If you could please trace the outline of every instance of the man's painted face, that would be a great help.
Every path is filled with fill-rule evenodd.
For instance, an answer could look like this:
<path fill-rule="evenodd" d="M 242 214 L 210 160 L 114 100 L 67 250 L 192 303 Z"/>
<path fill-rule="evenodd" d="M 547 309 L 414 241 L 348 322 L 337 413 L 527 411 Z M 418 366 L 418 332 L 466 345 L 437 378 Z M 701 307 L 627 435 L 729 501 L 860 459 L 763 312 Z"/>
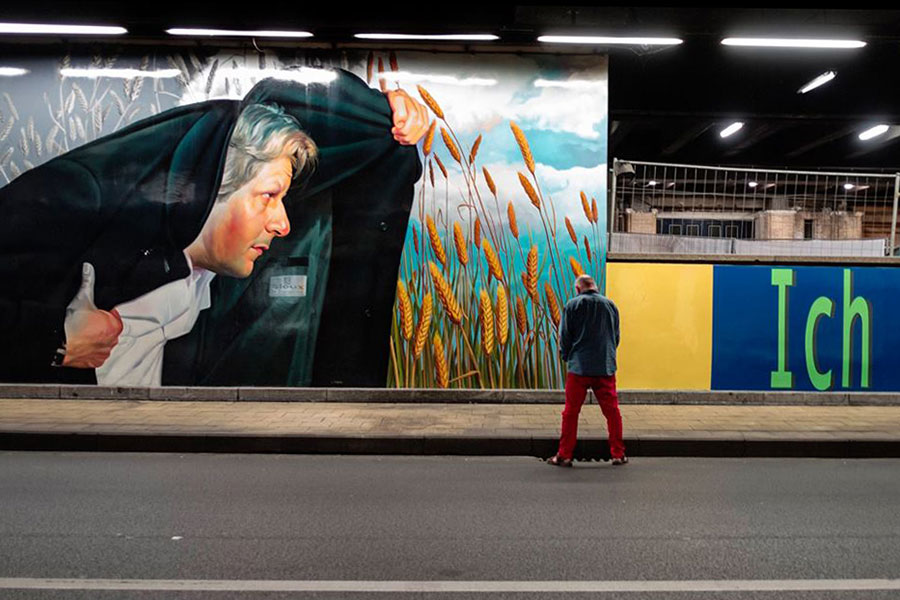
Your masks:
<path fill-rule="evenodd" d="M 205 252 L 204 267 L 216 273 L 241 278 L 249 276 L 253 269 L 254 263 L 269 247 L 274 237 L 284 237 L 290 232 L 290 225 L 283 203 L 283 199 L 291 184 L 292 166 L 288 156 L 282 156 L 264 164 L 255 177 L 231 195 L 226 201 L 215 204 L 200 236 Z"/>

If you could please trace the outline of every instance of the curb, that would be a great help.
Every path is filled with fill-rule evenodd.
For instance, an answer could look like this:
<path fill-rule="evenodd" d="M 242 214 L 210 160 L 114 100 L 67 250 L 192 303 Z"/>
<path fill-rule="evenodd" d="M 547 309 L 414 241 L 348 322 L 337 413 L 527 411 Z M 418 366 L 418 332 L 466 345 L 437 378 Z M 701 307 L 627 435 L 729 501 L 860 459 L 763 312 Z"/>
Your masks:
<path fill-rule="evenodd" d="M 558 442 L 557 438 L 539 437 L 497 438 L 471 437 L 301 436 L 132 434 L 45 432 L 0 432 L 0 451 L 129 452 L 303 454 L 512 456 L 548 457 L 555 453 Z M 783 439 L 767 440 L 745 439 L 670 439 L 656 437 L 652 439 L 626 438 L 625 443 L 630 457 L 671 457 L 874 458 L 900 458 L 900 439 Z M 609 460 L 608 447 L 605 439 L 580 439 L 575 451 L 575 460 Z"/>
<path fill-rule="evenodd" d="M 437 404 L 562 404 L 563 390 L 401 389 L 369 388 L 287 388 L 245 387 L 177 387 L 143 388 L 77 385 L 0 384 L 0 399 L 68 399 L 147 401 L 286 402 L 345 402 Z M 836 392 L 709 391 L 697 390 L 619 390 L 619 404 L 696 405 L 774 405 L 833 406 L 900 406 L 900 393 Z M 588 403 L 596 402 L 589 393 Z"/>

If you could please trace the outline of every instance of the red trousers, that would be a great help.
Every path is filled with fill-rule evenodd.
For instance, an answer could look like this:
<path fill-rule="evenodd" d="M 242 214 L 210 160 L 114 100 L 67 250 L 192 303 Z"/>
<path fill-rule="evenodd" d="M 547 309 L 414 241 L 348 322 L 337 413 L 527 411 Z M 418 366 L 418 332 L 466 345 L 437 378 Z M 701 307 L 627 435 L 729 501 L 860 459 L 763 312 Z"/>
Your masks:
<path fill-rule="evenodd" d="M 622 420 L 618 405 L 615 375 L 605 376 L 582 376 L 567 372 L 565 388 L 566 403 L 562 415 L 562 423 L 561 436 L 558 454 L 561 458 L 571 459 L 576 442 L 578 422 L 580 411 L 585 399 L 588 388 L 592 389 L 607 423 L 611 458 L 622 458 L 625 454 Z"/>

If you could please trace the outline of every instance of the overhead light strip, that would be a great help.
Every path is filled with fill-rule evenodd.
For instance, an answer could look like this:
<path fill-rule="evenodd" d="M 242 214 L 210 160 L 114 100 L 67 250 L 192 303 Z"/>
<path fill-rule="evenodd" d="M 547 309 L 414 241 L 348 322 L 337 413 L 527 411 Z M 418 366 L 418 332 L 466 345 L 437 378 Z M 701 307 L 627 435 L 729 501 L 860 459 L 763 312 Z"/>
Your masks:
<path fill-rule="evenodd" d="M 731 38 L 726 38 L 721 41 L 721 45 L 732 46 L 755 47 L 782 48 L 811 48 L 834 49 L 852 49 L 861 48 L 866 46 L 866 42 L 857 40 L 835 39 L 811 39 L 789 38 L 752 38 L 735 37 Z"/>
<path fill-rule="evenodd" d="M 882 135 L 888 131 L 889 126 L 885 124 L 879 124 L 859 134 L 859 139 L 865 141 L 869 140 Z"/>
<path fill-rule="evenodd" d="M 655 37 L 625 37 L 603 36 L 579 36 L 557 35 L 545 35 L 537 38 L 537 41 L 544 43 L 582 44 L 605 45 L 641 45 L 645 46 L 660 45 L 678 45 L 683 43 L 683 40 L 679 38 Z"/>
<path fill-rule="evenodd" d="M 193 28 L 172 28 L 165 30 L 167 34 L 179 36 L 199 36 L 212 37 L 216 36 L 225 37 L 261 37 L 284 38 L 306 38 L 313 37 L 313 33 L 303 31 L 263 30 L 235 30 L 215 29 Z"/>
<path fill-rule="evenodd" d="M 804 94 L 829 82 L 836 77 L 836 73 L 833 71 L 829 71 L 820 75 L 809 82 L 797 91 L 800 94 Z"/>
<path fill-rule="evenodd" d="M 735 122 L 730 125 L 721 131 L 719 135 L 723 138 L 731 136 L 742 128 L 744 124 L 743 122 Z"/>
<path fill-rule="evenodd" d="M 121 35 L 129 32 L 124 27 L 113 26 L 76 25 L 58 24 L 36 24 L 14 23 L 0 23 L 0 34 L 39 34 L 62 35 Z"/>
<path fill-rule="evenodd" d="M 491 41 L 498 40 L 499 36 L 491 34 L 413 34 L 391 33 L 358 33 L 353 36 L 358 39 L 387 40 L 418 40 L 441 41 Z"/>

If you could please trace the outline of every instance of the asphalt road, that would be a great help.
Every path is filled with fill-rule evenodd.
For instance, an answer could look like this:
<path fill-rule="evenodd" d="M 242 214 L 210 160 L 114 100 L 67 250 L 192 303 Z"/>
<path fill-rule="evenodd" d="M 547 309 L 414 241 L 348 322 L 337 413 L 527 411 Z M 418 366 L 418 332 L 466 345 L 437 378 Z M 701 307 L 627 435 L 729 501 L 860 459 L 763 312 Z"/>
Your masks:
<path fill-rule="evenodd" d="M 0 598 L 422 598 L 690 598 L 744 600 L 751 598 L 900 598 L 900 460 L 726 459 L 635 459 L 623 468 L 603 463 L 577 463 L 574 469 L 559 469 L 528 458 L 0 453 Z"/>

